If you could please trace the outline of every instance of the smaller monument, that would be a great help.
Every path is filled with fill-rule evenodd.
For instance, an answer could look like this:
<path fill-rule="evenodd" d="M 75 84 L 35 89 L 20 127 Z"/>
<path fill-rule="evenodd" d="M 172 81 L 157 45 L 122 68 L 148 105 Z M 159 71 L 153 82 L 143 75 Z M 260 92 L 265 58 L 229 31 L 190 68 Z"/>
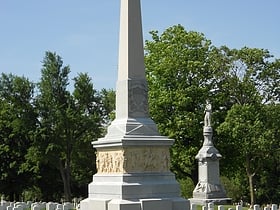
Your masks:
<path fill-rule="evenodd" d="M 193 198 L 189 202 L 196 204 L 205 205 L 212 202 L 221 204 L 231 200 L 231 199 L 226 197 L 226 193 L 220 181 L 219 172 L 219 159 L 222 157 L 218 150 L 215 148 L 212 140 L 213 132 L 211 125 L 211 118 L 212 106 L 209 100 L 206 100 L 206 104 L 204 112 L 205 113 L 203 130 L 204 140 L 202 148 L 199 151 L 195 158 L 198 160 L 198 182 L 193 192 Z"/>

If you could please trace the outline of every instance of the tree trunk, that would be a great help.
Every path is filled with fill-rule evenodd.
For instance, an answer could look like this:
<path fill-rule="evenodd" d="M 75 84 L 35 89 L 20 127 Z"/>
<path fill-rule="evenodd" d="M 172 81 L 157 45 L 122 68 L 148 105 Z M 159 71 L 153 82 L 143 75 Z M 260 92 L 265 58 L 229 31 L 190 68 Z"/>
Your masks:
<path fill-rule="evenodd" d="M 70 172 L 69 165 L 68 167 L 66 163 L 66 167 L 65 169 L 61 160 L 59 160 L 59 164 L 61 176 L 63 181 L 64 191 L 65 200 L 71 202 L 71 192 L 70 179 L 70 175 L 69 170 Z"/>
<path fill-rule="evenodd" d="M 255 195 L 253 181 L 253 175 L 248 175 L 249 183 L 250 195 L 251 205 L 253 206 L 255 203 Z"/>
<path fill-rule="evenodd" d="M 253 178 L 255 174 L 255 172 L 254 174 L 251 170 L 250 158 L 248 155 L 246 158 L 246 170 L 248 178 L 249 184 L 250 195 L 251 205 L 252 207 L 255 203 L 255 194 L 254 189 Z"/>

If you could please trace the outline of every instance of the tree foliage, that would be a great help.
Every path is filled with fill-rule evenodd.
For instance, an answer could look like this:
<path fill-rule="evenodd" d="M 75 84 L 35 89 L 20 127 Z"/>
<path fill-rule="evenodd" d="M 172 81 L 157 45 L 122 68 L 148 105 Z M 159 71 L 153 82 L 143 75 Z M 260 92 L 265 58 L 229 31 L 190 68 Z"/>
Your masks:
<path fill-rule="evenodd" d="M 156 31 L 151 31 L 152 41 L 146 41 L 146 53 L 145 58 L 149 90 L 150 113 L 157 124 L 161 133 L 175 139 L 175 142 L 171 150 L 172 160 L 172 170 L 180 180 L 185 176 L 191 177 L 195 184 L 197 180 L 196 163 L 194 158 L 202 144 L 203 137 L 201 124 L 205 100 L 209 98 L 213 107 L 213 123 L 215 144 L 223 156 L 221 163 L 221 173 L 233 182 L 238 183 L 245 197 L 251 189 L 251 203 L 255 198 L 253 194 L 256 188 L 260 190 L 259 182 L 263 183 L 269 177 L 261 173 L 268 165 L 263 162 L 279 161 L 279 156 L 271 155 L 271 151 L 279 151 L 279 143 L 276 124 L 269 124 L 267 119 L 271 116 L 271 105 L 279 102 L 279 59 L 274 59 L 267 50 L 246 47 L 239 49 L 230 49 L 226 46 L 216 47 L 212 45 L 210 40 L 206 39 L 203 34 L 192 31 L 187 31 L 180 25 L 176 25 L 165 30 L 161 35 Z M 279 192 L 272 184 L 270 187 Z M 256 179 L 250 181 L 250 177 Z M 242 188 L 247 184 L 248 188 Z"/>
<path fill-rule="evenodd" d="M 202 134 L 203 106 L 207 98 L 212 97 L 213 91 L 218 88 L 227 77 L 227 71 L 228 67 L 222 62 L 223 58 L 220 50 L 211 45 L 211 41 L 206 39 L 203 34 L 192 31 L 188 32 L 180 25 L 168 28 L 159 36 L 157 31 L 151 32 L 153 41 L 146 41 L 146 54 L 145 58 L 147 74 L 149 85 L 150 112 L 153 118 L 157 123 L 161 133 L 175 139 L 175 143 L 172 149 L 172 169 L 179 177 L 188 176 L 195 182 L 197 178 L 197 172 L 194 157 L 201 145 L 203 138 Z M 214 98 L 212 103 L 217 104 L 219 99 Z"/>
<path fill-rule="evenodd" d="M 34 85 L 26 78 L 13 75 L 2 74 L 0 78 L 0 157 L 1 161 L 0 168 L 0 192 L 5 192 L 12 199 L 18 199 L 23 189 L 33 184 L 32 175 L 31 171 L 27 173 L 23 171 L 27 152 L 32 143 L 34 129 L 36 128 L 37 120 L 37 116 L 32 102 L 34 89 Z"/>
<path fill-rule="evenodd" d="M 94 152 L 91 146 L 91 141 L 98 138 L 102 131 L 102 120 L 100 103 L 100 99 L 97 93 L 94 89 L 91 80 L 87 74 L 80 74 L 74 78 L 74 90 L 72 95 L 67 89 L 69 84 L 68 77 L 70 70 L 70 66 L 64 66 L 61 57 L 52 52 L 47 52 L 43 62 L 42 75 L 41 80 L 38 85 L 40 94 L 36 97 L 36 104 L 38 109 L 40 125 L 37 130 L 37 137 L 38 141 L 35 147 L 40 155 L 38 160 L 42 165 L 47 165 L 55 171 L 59 171 L 64 190 L 64 195 L 66 200 L 71 201 L 73 182 L 77 185 L 84 185 L 84 181 L 89 181 L 87 173 L 93 174 L 95 169 Z"/>
<path fill-rule="evenodd" d="M 0 167 L 1 174 L 0 179 L 0 193 L 7 195 L 10 200 L 17 200 L 30 198 L 47 200 L 60 200 L 63 196 L 65 200 L 70 200 L 74 196 L 78 197 L 87 195 L 87 186 L 96 170 L 95 161 L 95 152 L 90 143 L 100 137 L 104 132 L 105 126 L 109 121 L 110 112 L 114 110 L 110 104 L 114 95 L 114 91 L 104 89 L 100 92 L 95 90 L 91 79 L 87 73 L 79 73 L 73 80 L 73 92 L 69 90 L 69 80 L 70 66 L 63 66 L 62 58 L 55 53 L 46 52 L 41 70 L 42 76 L 38 84 L 34 84 L 24 77 L 3 74 L 0 78 L 0 105 L 1 109 L 0 116 L 0 156 L 3 163 Z"/>

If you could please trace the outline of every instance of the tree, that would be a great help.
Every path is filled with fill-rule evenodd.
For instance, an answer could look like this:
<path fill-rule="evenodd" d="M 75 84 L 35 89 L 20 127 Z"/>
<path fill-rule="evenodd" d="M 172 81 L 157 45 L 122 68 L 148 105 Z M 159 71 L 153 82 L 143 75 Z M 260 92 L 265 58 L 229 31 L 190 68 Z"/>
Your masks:
<path fill-rule="evenodd" d="M 91 175 L 95 169 L 94 152 L 91 148 L 91 142 L 99 137 L 102 131 L 102 119 L 100 102 L 100 98 L 94 89 L 90 79 L 87 74 L 81 74 L 74 79 L 74 90 L 72 95 L 67 89 L 68 85 L 68 75 L 70 72 L 70 66 L 63 66 L 63 62 L 60 56 L 50 52 L 46 52 L 46 55 L 43 61 L 42 75 L 41 80 L 38 85 L 39 91 L 36 101 L 37 108 L 39 112 L 40 126 L 37 132 L 37 145 L 31 149 L 37 151 L 38 155 L 38 161 L 42 164 L 60 172 L 61 179 L 63 183 L 65 200 L 70 201 L 72 193 L 70 188 L 74 185 L 79 188 Z"/>
<path fill-rule="evenodd" d="M 100 92 L 101 101 L 103 109 L 103 114 L 104 120 L 106 125 L 109 125 L 115 118 L 115 91 L 111 89 L 107 90 L 108 89 L 102 89 Z"/>
<path fill-rule="evenodd" d="M 258 108 L 252 105 L 234 105 L 228 113 L 224 123 L 222 123 L 218 130 L 220 134 L 229 137 L 224 139 L 225 143 L 237 154 L 235 157 L 240 157 L 235 160 L 235 165 L 242 166 L 248 177 L 250 193 L 251 197 L 251 204 L 253 205 L 255 201 L 255 187 L 253 178 L 259 171 L 263 166 L 263 160 L 268 157 L 270 150 L 272 141 L 268 140 L 271 134 L 269 129 L 267 130 L 263 121 L 262 117 L 263 107 Z M 229 141 L 225 140 L 228 139 Z"/>
<path fill-rule="evenodd" d="M 149 84 L 149 96 L 150 112 L 152 117 L 156 122 L 161 133 L 175 139 L 171 152 L 172 158 L 172 169 L 179 179 L 185 176 L 190 177 L 195 184 L 197 181 L 197 172 L 196 163 L 194 158 L 202 144 L 202 126 L 204 105 L 207 98 L 209 98 L 214 107 L 219 107 L 219 101 L 223 96 L 212 97 L 213 93 L 218 94 L 212 90 L 218 89 L 226 78 L 228 69 L 227 62 L 223 62 L 225 58 L 220 50 L 211 45 L 211 41 L 206 39 L 203 34 L 192 31 L 187 32 L 180 24 L 169 28 L 160 35 L 155 31 L 151 31 L 152 41 L 146 41 L 145 51 L 146 50 L 145 60 L 148 84 Z"/>
<path fill-rule="evenodd" d="M 0 173 L 0 192 L 9 195 L 10 200 L 15 199 L 19 200 L 19 197 L 25 188 L 34 184 L 32 178 L 31 172 L 24 170 L 24 163 L 25 165 L 27 151 L 33 140 L 33 136 L 37 125 L 37 116 L 33 104 L 33 100 L 34 84 L 24 77 L 20 77 L 10 74 L 2 74 L 0 78 L 0 153 L 1 160 Z"/>
<path fill-rule="evenodd" d="M 257 199 L 258 197 L 258 202 L 265 203 L 279 203 L 280 199 L 280 179 L 275 178 L 280 174 L 280 133 L 280 104 L 271 104 L 265 105 L 264 116 L 264 122 L 266 126 L 266 130 L 269 130 L 271 135 L 266 140 L 270 142 L 270 146 L 269 150 L 267 154 L 268 158 L 263 158 L 263 167 L 257 175 L 256 186 L 257 186 L 256 195 Z"/>
<path fill-rule="evenodd" d="M 271 150 L 271 146 L 275 140 L 272 134 L 272 130 L 275 129 L 275 125 L 271 127 L 266 123 L 267 116 L 265 115 L 267 107 L 267 103 L 275 102 L 277 98 L 275 84 L 280 85 L 278 77 L 279 74 L 278 61 L 272 61 L 270 58 L 272 57 L 267 50 L 245 47 L 239 50 L 234 49 L 229 51 L 226 56 L 229 56 L 232 64 L 230 73 L 231 78 L 225 87 L 229 90 L 229 95 L 231 99 L 235 104 L 228 112 L 224 122 L 219 126 L 218 131 L 219 139 L 221 139 L 223 149 L 227 151 L 225 157 L 231 168 L 241 166 L 246 173 L 242 174 L 247 174 L 250 192 L 251 205 L 255 203 L 255 197 L 256 182 L 254 180 L 263 168 L 264 162 Z M 273 85 L 271 86 L 266 82 L 268 79 Z M 226 167 L 231 172 L 230 167 Z"/>
<path fill-rule="evenodd" d="M 263 167 L 264 163 L 260 160 L 256 149 L 249 154 L 247 150 L 231 149 L 242 142 L 241 137 L 235 129 L 244 134 L 244 141 L 251 145 L 257 145 L 267 153 L 270 145 L 266 143 L 268 138 L 275 139 L 276 124 L 269 126 L 264 119 L 266 107 L 269 103 L 279 103 L 279 89 L 280 85 L 279 66 L 279 59 L 272 60 L 273 56 L 269 54 L 268 50 L 253 48 L 230 49 L 226 46 L 216 47 L 211 45 L 211 41 L 205 38 L 203 34 L 192 31 L 186 31 L 180 24 L 169 28 L 159 35 L 157 31 L 151 31 L 152 41 L 146 41 L 145 48 L 146 52 L 145 57 L 146 70 L 149 87 L 149 100 L 151 116 L 156 122 L 161 133 L 175 139 L 175 143 L 171 149 L 172 163 L 172 169 L 178 178 L 191 177 L 196 184 L 197 174 L 196 163 L 194 158 L 202 144 L 202 127 L 203 111 L 206 99 L 210 99 L 213 109 L 212 113 L 215 144 L 223 156 L 221 163 L 221 173 L 242 186 L 250 185 L 252 201 L 254 184 L 258 183 L 260 174 L 258 169 Z M 264 180 L 269 177 L 262 173 L 262 179 Z M 246 170 L 247 166 L 248 181 L 246 181 Z M 238 167 L 244 163 L 248 163 L 243 167 Z M 271 162 L 270 156 L 266 161 Z M 247 193 L 244 188 L 243 194 Z M 236 132 L 236 137 L 232 134 Z"/>
<path fill-rule="evenodd" d="M 87 187 L 92 178 L 92 176 L 96 171 L 95 151 L 92 147 L 91 142 L 98 139 L 102 134 L 104 129 L 103 125 L 106 120 L 103 114 L 104 109 L 101 101 L 102 97 L 99 92 L 94 89 L 91 79 L 87 74 L 80 74 L 74 78 L 75 83 L 74 86 L 73 98 L 75 102 L 71 119 L 72 121 L 72 135 L 75 143 L 73 144 L 72 165 L 73 170 L 72 172 L 74 179 L 76 183 L 76 196 L 87 196 Z"/>
<path fill-rule="evenodd" d="M 70 175 L 70 158 L 72 146 L 71 143 L 72 138 L 68 138 L 68 130 L 69 124 L 67 113 L 71 100 L 69 91 L 67 91 L 68 81 L 68 75 L 71 71 L 69 66 L 62 67 L 63 63 L 62 59 L 54 53 L 46 52 L 46 55 L 43 61 L 42 75 L 41 80 L 38 85 L 40 93 L 36 101 L 40 119 L 40 126 L 39 130 L 41 141 L 40 143 L 45 151 L 41 154 L 46 154 L 44 157 L 45 161 L 60 171 L 60 174 L 63 181 L 65 198 L 67 200 L 71 200 Z"/>

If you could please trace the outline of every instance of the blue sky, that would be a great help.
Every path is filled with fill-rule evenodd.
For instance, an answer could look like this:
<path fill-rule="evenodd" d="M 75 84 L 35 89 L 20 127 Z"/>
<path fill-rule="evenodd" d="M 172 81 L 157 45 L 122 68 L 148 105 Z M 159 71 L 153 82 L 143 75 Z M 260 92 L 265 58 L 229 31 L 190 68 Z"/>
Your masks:
<path fill-rule="evenodd" d="M 24 76 L 35 82 L 39 81 L 41 73 L 42 61 L 46 51 L 55 52 L 62 57 L 65 65 L 70 65 L 71 70 L 70 79 L 80 72 L 86 72 L 92 77 L 95 88 L 99 90 L 103 88 L 115 88 L 117 77 L 118 55 L 119 21 L 120 0 L 49 0 L 45 1 L 33 0 L 0 0 L 0 72 L 11 73 L 20 76 Z M 280 58 L 280 29 L 279 25 L 280 17 L 280 0 L 274 0 L 179 0 L 142 0 L 142 18 L 144 39 L 151 39 L 148 31 L 155 30 L 162 31 L 174 25 L 180 24 L 184 26 L 186 30 L 194 30 L 202 33 L 216 46 L 226 45 L 231 48 L 240 48 L 245 46 L 268 49 L 276 58 Z"/>

